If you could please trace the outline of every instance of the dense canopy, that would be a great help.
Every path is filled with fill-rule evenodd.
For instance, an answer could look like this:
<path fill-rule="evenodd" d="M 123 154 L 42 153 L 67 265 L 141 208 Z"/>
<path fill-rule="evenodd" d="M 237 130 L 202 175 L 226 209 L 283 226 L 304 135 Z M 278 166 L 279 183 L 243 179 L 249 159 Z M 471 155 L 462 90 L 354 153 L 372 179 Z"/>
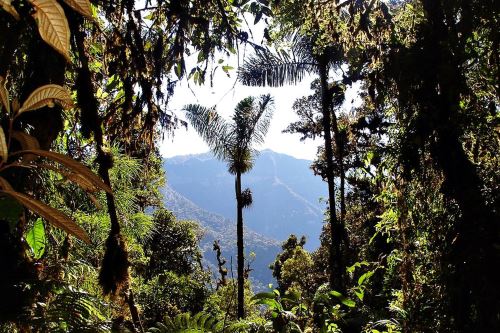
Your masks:
<path fill-rule="evenodd" d="M 500 258 L 500 8 L 495 0 L 118 0 L 0 0 L 0 267 L 0 332 L 500 332 L 500 290 L 496 271 Z M 254 164 L 279 105 L 273 99 L 274 88 L 310 80 L 311 94 L 294 97 L 293 109 L 278 111 L 295 114 L 295 122 L 278 124 L 290 137 L 290 146 L 311 139 L 320 146 L 309 170 L 325 181 L 324 220 L 319 249 L 306 250 L 307 238 L 291 234 L 269 267 L 274 280 L 267 289 L 253 279 L 253 256 L 247 248 L 245 212 L 254 202 L 252 188 L 242 189 L 242 182 Z M 235 230 L 236 252 L 231 254 L 223 239 L 213 239 L 201 221 L 185 221 L 175 216 L 162 197 L 168 180 L 159 150 L 161 139 L 183 126 L 202 137 L 215 157 L 225 162 L 236 183 L 226 191 L 234 193 L 235 226 L 219 226 L 223 230 Z M 232 87 L 269 87 L 266 95 L 256 93 L 237 102 L 228 120 L 215 105 L 186 104 L 180 112 L 169 106 L 181 83 L 218 88 L 218 72 L 233 76 L 240 83 Z M 348 103 L 347 89 L 354 89 L 358 104 Z"/>

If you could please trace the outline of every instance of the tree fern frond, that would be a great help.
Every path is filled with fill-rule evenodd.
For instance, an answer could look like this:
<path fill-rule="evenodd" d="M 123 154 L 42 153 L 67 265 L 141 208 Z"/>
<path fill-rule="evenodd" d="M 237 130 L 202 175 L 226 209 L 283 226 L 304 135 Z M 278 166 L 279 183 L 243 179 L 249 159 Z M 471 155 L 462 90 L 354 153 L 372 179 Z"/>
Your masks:
<path fill-rule="evenodd" d="M 174 318 L 166 318 L 164 323 L 158 323 L 153 327 L 148 329 L 147 333 L 214 333 L 223 332 L 224 324 L 223 322 L 217 320 L 206 313 L 200 312 L 193 316 L 188 313 L 179 314 Z"/>
<path fill-rule="evenodd" d="M 41 316 L 35 317 L 34 322 L 36 326 L 51 332 L 109 332 L 111 323 L 107 321 L 101 310 L 105 305 L 97 298 L 85 292 L 77 290 L 70 286 L 64 287 L 62 292 L 56 294 L 53 300 L 46 304 Z"/>

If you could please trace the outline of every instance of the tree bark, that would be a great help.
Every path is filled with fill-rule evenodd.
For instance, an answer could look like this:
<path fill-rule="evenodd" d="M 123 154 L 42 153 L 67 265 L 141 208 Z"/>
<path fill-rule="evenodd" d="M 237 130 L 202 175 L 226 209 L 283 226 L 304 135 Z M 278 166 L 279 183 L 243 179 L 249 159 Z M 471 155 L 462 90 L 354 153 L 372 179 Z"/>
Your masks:
<path fill-rule="evenodd" d="M 339 226 L 341 234 L 340 236 L 343 243 L 343 255 L 347 254 L 349 245 L 347 233 L 345 227 L 346 206 L 345 199 L 345 179 L 344 148 L 345 143 L 344 141 L 345 135 L 340 130 L 337 117 L 334 111 L 332 111 L 332 121 L 334 134 L 334 138 L 337 151 L 336 152 L 336 157 L 339 168 L 340 184 L 340 213 Z"/>
<path fill-rule="evenodd" d="M 331 130 L 331 109 L 332 99 L 329 92 L 328 81 L 328 68 L 326 56 L 322 56 L 319 60 L 319 69 L 321 88 L 322 122 L 324 137 L 324 143 L 326 162 L 326 175 L 328 187 L 330 234 L 329 264 L 330 268 L 329 276 L 330 288 L 342 292 L 343 290 L 343 267 L 341 249 L 341 228 L 337 216 L 336 208 L 334 167 L 333 160 L 334 156 L 333 151 Z"/>
<path fill-rule="evenodd" d="M 243 227 L 243 219 L 242 212 L 243 208 L 241 194 L 241 173 L 237 171 L 235 188 L 236 192 L 237 208 L 237 274 L 238 296 L 238 318 L 242 320 L 245 316 L 244 309 L 244 250 Z"/>

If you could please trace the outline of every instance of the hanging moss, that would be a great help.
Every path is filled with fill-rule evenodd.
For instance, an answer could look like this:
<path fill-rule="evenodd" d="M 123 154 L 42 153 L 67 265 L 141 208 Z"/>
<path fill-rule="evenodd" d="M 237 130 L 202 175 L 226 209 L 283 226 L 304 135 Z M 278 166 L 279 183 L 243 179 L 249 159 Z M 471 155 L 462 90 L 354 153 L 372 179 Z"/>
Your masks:
<path fill-rule="evenodd" d="M 106 251 L 103 260 L 101 270 L 99 276 L 99 282 L 105 295 L 115 295 L 117 291 L 120 291 L 128 286 L 129 278 L 128 269 L 130 265 L 128 258 L 128 252 L 125 245 L 125 241 L 120 233 L 110 233 L 106 242 Z"/>

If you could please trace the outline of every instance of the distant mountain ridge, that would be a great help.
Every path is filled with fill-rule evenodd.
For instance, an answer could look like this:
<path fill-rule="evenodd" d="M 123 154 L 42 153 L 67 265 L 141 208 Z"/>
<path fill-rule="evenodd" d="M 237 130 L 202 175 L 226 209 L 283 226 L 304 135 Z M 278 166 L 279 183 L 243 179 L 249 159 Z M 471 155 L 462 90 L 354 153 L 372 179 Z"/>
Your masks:
<path fill-rule="evenodd" d="M 308 241 L 306 246 L 310 249 L 316 249 L 319 245 L 319 237 L 321 230 L 325 205 L 319 202 L 319 197 L 327 197 L 326 184 L 318 177 L 314 176 L 310 168 L 311 161 L 303 160 L 268 150 L 263 150 L 258 156 L 252 170 L 242 176 L 243 188 L 249 187 L 253 194 L 253 206 L 244 210 L 244 219 L 246 227 L 269 238 L 283 241 L 292 233 L 298 236 L 305 235 Z M 178 156 L 164 160 L 164 167 L 166 171 L 169 187 L 189 200 L 201 209 L 221 215 L 234 222 L 236 215 L 234 184 L 234 176 L 228 173 L 226 164 L 216 159 L 209 153 L 193 155 Z"/>

